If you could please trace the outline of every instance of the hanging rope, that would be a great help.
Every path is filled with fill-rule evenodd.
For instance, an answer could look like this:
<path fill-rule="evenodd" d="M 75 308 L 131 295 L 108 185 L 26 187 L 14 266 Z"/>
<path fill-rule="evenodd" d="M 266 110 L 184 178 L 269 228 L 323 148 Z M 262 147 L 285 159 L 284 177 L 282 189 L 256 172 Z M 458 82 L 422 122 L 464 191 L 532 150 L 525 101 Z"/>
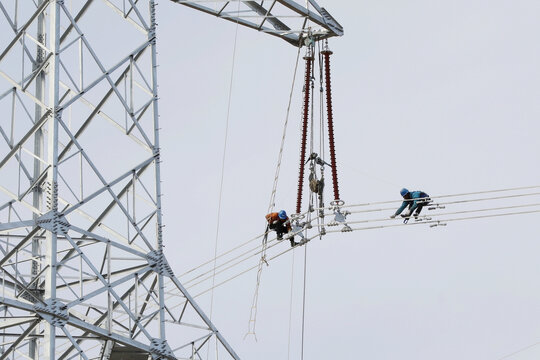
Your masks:
<path fill-rule="evenodd" d="M 297 54 L 288 104 L 283 131 L 274 180 L 273 187 L 267 212 L 268 213 L 272 212 L 275 205 L 275 200 L 283 152 L 288 124 L 289 117 L 295 83 L 301 49 L 299 46 Z M 258 295 L 262 273 L 263 264 L 267 264 L 266 258 L 268 226 L 263 237 L 262 246 L 261 257 L 258 264 L 257 280 L 251 307 L 250 312 L 250 318 L 248 322 L 248 330 L 244 338 L 245 339 L 250 334 L 254 335 L 256 341 L 257 340 L 255 331 L 257 314 Z"/>
<path fill-rule="evenodd" d="M 302 322 L 301 353 L 301 359 L 303 360 L 304 358 L 304 351 L 305 329 L 305 316 L 306 294 L 306 289 L 307 267 L 307 243 L 305 247 L 304 246 L 305 251 L 304 256 L 304 263 L 303 284 L 303 293 L 302 314 Z"/>

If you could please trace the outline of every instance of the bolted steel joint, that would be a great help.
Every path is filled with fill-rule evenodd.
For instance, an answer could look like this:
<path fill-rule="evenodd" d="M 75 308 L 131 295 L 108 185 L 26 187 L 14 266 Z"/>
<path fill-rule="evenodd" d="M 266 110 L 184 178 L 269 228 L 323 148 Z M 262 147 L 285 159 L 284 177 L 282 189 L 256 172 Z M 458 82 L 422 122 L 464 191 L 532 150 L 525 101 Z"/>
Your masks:
<path fill-rule="evenodd" d="M 166 276 L 172 278 L 175 276 L 163 253 L 161 250 L 155 250 L 147 253 L 147 259 L 148 263 L 154 270 L 154 271 L 163 276 Z"/>
<path fill-rule="evenodd" d="M 167 359 L 176 360 L 176 358 L 166 340 L 154 338 L 151 342 L 150 346 L 150 350 L 152 357 L 152 359 L 157 360 Z"/>
<path fill-rule="evenodd" d="M 45 304 L 39 303 L 35 304 L 34 307 L 35 312 L 42 318 L 54 326 L 62 327 L 66 325 L 69 318 L 69 315 L 67 311 L 67 306 L 58 300 L 54 299 L 46 299 Z"/>

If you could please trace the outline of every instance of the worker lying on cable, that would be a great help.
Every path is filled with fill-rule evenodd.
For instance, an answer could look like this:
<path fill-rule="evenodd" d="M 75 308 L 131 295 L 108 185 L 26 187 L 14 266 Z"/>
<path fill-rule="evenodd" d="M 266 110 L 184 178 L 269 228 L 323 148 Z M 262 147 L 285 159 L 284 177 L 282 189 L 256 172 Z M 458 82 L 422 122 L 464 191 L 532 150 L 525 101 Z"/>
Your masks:
<path fill-rule="evenodd" d="M 283 234 L 289 233 L 291 230 L 291 226 L 290 221 L 285 211 L 281 209 L 281 211 L 268 214 L 265 216 L 268 223 L 268 228 L 271 230 L 275 230 L 277 235 L 278 240 L 283 240 Z M 297 245 L 294 240 L 294 236 L 291 236 L 290 239 L 291 247 Z"/>
<path fill-rule="evenodd" d="M 395 213 L 389 217 L 394 218 L 401 213 L 406 207 L 410 208 L 400 216 L 407 218 L 411 216 L 415 211 L 414 215 L 415 219 L 419 215 L 423 207 L 427 205 L 432 201 L 426 193 L 421 191 L 417 191 L 409 192 L 409 189 L 403 188 L 400 193 L 404 200 L 401 206 L 397 209 Z"/>

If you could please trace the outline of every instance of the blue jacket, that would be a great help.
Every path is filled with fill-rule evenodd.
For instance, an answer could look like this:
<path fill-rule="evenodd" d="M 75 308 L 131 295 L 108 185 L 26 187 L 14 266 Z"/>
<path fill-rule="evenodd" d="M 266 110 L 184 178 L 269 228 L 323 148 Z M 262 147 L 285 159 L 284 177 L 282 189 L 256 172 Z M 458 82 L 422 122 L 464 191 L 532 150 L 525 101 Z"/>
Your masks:
<path fill-rule="evenodd" d="M 418 207 L 419 203 L 426 201 L 423 199 L 429 199 L 429 195 L 421 191 L 412 191 L 411 193 L 410 191 L 411 199 L 408 199 L 404 200 L 402 204 L 398 210 L 397 209 L 395 215 L 399 215 L 408 205 L 410 208 L 410 213 L 411 213 Z M 420 199 L 424 200 L 420 201 Z"/>

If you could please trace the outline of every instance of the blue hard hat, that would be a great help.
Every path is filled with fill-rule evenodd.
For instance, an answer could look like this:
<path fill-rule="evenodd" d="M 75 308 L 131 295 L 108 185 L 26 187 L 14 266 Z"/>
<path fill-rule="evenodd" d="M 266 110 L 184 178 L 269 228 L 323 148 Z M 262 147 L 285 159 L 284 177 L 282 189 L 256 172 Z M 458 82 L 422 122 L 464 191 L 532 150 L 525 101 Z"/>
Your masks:
<path fill-rule="evenodd" d="M 278 217 L 283 220 L 287 219 L 287 215 L 285 211 L 286 210 L 282 210 L 278 212 Z"/>
<path fill-rule="evenodd" d="M 404 196 L 409 193 L 409 190 L 405 188 L 402 188 L 400 191 L 401 196 Z"/>

